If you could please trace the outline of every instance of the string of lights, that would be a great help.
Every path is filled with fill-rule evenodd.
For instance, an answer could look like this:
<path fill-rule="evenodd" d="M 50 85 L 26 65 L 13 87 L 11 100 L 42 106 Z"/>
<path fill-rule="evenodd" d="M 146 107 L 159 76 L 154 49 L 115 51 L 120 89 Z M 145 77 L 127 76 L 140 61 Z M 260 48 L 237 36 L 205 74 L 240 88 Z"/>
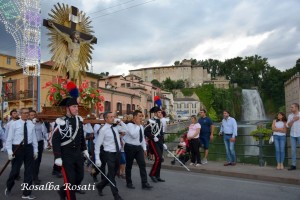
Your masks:
<path fill-rule="evenodd" d="M 17 62 L 23 69 L 23 74 L 33 76 L 40 76 L 40 63 L 41 55 L 40 51 L 41 23 L 41 11 L 40 0 L 0 0 L 0 20 L 4 25 L 7 32 L 12 35 L 16 45 L 16 56 Z"/>

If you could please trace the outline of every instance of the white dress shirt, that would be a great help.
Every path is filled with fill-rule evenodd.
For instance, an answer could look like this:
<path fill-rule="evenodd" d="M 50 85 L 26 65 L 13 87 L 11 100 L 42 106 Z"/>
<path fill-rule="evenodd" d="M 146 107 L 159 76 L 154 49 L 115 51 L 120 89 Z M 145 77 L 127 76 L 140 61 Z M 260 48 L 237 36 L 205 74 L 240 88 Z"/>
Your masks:
<path fill-rule="evenodd" d="M 33 125 L 35 125 L 35 129 L 36 137 L 38 142 L 40 141 L 47 140 L 48 138 L 47 128 L 46 127 L 44 123 L 38 122 Z"/>
<path fill-rule="evenodd" d="M 14 122 L 14 120 L 10 120 L 5 126 L 5 132 L 2 138 L 3 142 L 5 142 L 7 140 L 9 128 L 12 122 Z"/>
<path fill-rule="evenodd" d="M 295 137 L 300 137 L 300 119 L 296 121 L 295 120 L 291 127 L 288 126 L 288 122 L 289 124 L 293 119 L 294 116 L 300 116 L 300 112 L 296 114 L 290 113 L 292 114 L 289 114 L 287 123 L 286 124 L 287 127 L 290 128 L 290 136 Z"/>
<path fill-rule="evenodd" d="M 98 136 L 100 131 L 101 125 L 99 124 L 95 124 L 93 128 L 94 130 L 94 138 L 93 142 L 96 143 L 97 139 Z"/>
<path fill-rule="evenodd" d="M 8 154 L 12 154 L 12 145 L 19 145 L 22 141 L 24 138 L 24 125 L 25 121 L 21 119 L 14 121 L 10 124 L 10 126 L 6 143 L 6 147 Z M 27 123 L 28 143 L 33 145 L 34 154 L 37 154 L 38 150 L 37 138 L 36 137 L 35 131 L 35 127 L 31 120 L 27 120 L 26 123 Z"/>
<path fill-rule="evenodd" d="M 133 123 L 130 123 L 126 124 L 123 122 L 119 122 L 124 124 L 123 126 L 126 134 L 125 133 L 124 139 L 125 143 L 132 144 L 130 145 L 135 145 L 137 146 L 142 145 L 143 148 L 146 152 L 146 144 L 144 134 L 144 127 L 142 125 L 138 125 Z M 142 142 L 140 142 L 140 129 L 142 132 Z"/>
<path fill-rule="evenodd" d="M 117 151 L 116 148 L 113 131 L 111 130 L 112 125 L 107 123 L 100 129 L 99 135 L 97 138 L 95 145 L 95 154 L 96 160 L 99 160 L 100 148 L 101 145 L 103 145 L 104 149 L 104 151 L 109 152 L 115 152 Z M 120 126 L 114 126 L 113 128 L 116 135 L 117 142 L 119 147 L 119 150 L 121 150 L 120 138 L 119 133 L 121 131 Z"/>

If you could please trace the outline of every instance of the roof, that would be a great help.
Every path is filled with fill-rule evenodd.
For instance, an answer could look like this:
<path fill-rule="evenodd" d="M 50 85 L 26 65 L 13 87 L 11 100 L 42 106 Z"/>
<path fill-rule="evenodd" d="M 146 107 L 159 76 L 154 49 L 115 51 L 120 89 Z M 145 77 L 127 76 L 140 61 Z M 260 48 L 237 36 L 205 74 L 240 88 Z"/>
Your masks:
<path fill-rule="evenodd" d="M 53 68 L 54 62 L 52 61 L 47 61 L 43 63 L 41 63 L 41 69 L 47 69 L 51 70 Z M 7 72 L 2 75 L 9 76 L 17 74 L 23 73 L 23 68 L 22 68 L 8 72 Z M 99 79 L 102 77 L 98 74 L 93 73 L 89 72 L 86 72 L 86 74 L 88 77 L 97 78 L 95 79 Z"/>
<path fill-rule="evenodd" d="M 174 98 L 174 101 L 200 101 L 193 98 L 186 97 L 184 98 Z"/>
<path fill-rule="evenodd" d="M 152 67 L 141 68 L 132 70 L 129 70 L 129 72 L 136 71 L 146 70 L 150 69 L 148 70 L 158 69 L 167 68 L 182 67 L 202 67 L 204 66 L 196 65 L 190 65 L 192 66 L 184 65 L 175 65 L 177 66 L 173 65 L 175 66 L 166 66 Z"/>

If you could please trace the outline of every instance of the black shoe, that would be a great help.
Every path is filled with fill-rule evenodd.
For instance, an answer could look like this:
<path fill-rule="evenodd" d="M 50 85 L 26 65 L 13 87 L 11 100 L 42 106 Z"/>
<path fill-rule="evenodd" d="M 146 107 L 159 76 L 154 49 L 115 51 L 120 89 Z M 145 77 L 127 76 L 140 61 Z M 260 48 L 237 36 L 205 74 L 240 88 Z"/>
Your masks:
<path fill-rule="evenodd" d="M 58 190 L 57 193 L 59 194 L 60 200 L 65 200 L 66 196 L 65 192 L 60 190 Z"/>
<path fill-rule="evenodd" d="M 92 173 L 89 174 L 92 176 L 94 182 L 98 182 L 97 175 L 96 175 Z"/>
<path fill-rule="evenodd" d="M 96 187 L 98 191 L 98 195 L 100 196 L 104 196 L 103 191 L 102 193 L 102 188 L 98 185 L 96 185 Z"/>
<path fill-rule="evenodd" d="M 171 161 L 171 164 L 174 165 L 175 165 L 175 160 Z"/>
<path fill-rule="evenodd" d="M 291 165 L 290 168 L 288 168 L 289 171 L 294 170 L 296 170 L 296 166 Z"/>
<path fill-rule="evenodd" d="M 148 183 L 146 183 L 142 185 L 142 189 L 150 190 L 150 189 L 154 187 L 152 186 Z"/>
<path fill-rule="evenodd" d="M 151 180 L 156 183 L 157 182 L 159 181 L 155 178 L 157 177 L 151 176 L 150 175 Z"/>
<path fill-rule="evenodd" d="M 115 194 L 117 195 L 114 195 L 114 200 L 123 200 L 123 199 L 119 194 Z"/>
<path fill-rule="evenodd" d="M 132 185 L 131 183 L 126 185 L 127 187 L 127 188 L 131 189 L 135 189 L 135 186 L 134 188 L 133 184 Z"/>
<path fill-rule="evenodd" d="M 85 194 L 86 192 L 82 190 L 77 190 L 74 192 L 81 194 Z"/>
<path fill-rule="evenodd" d="M 161 177 L 156 177 L 157 181 L 161 182 L 165 182 L 166 181 L 160 178 Z"/>

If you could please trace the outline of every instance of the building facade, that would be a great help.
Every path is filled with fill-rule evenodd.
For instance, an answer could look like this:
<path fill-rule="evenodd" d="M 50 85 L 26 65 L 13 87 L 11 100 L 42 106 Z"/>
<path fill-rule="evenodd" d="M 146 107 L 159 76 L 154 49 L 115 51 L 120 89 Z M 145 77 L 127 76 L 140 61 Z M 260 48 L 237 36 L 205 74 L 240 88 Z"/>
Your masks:
<path fill-rule="evenodd" d="M 180 65 L 176 66 L 162 66 L 158 67 L 142 68 L 133 70 L 129 70 L 130 75 L 135 75 L 139 77 L 143 80 L 147 82 L 150 82 L 155 79 L 161 82 L 167 79 L 167 78 L 171 78 L 173 81 L 182 80 L 185 82 L 186 87 L 195 87 L 200 86 L 206 81 L 211 81 L 211 76 L 206 69 L 199 65 L 193 65 L 191 64 L 191 60 L 183 60 Z"/>
<path fill-rule="evenodd" d="M 290 106 L 292 103 L 296 103 L 300 104 L 300 73 L 298 72 L 287 81 L 286 81 L 284 85 L 285 87 L 285 100 L 286 112 L 287 114 L 290 113 Z"/>
<path fill-rule="evenodd" d="M 184 118 L 188 118 L 193 115 L 197 115 L 199 113 L 200 107 L 201 106 L 200 101 L 197 100 L 193 98 L 174 98 L 174 110 L 177 116 L 177 119 Z"/>

